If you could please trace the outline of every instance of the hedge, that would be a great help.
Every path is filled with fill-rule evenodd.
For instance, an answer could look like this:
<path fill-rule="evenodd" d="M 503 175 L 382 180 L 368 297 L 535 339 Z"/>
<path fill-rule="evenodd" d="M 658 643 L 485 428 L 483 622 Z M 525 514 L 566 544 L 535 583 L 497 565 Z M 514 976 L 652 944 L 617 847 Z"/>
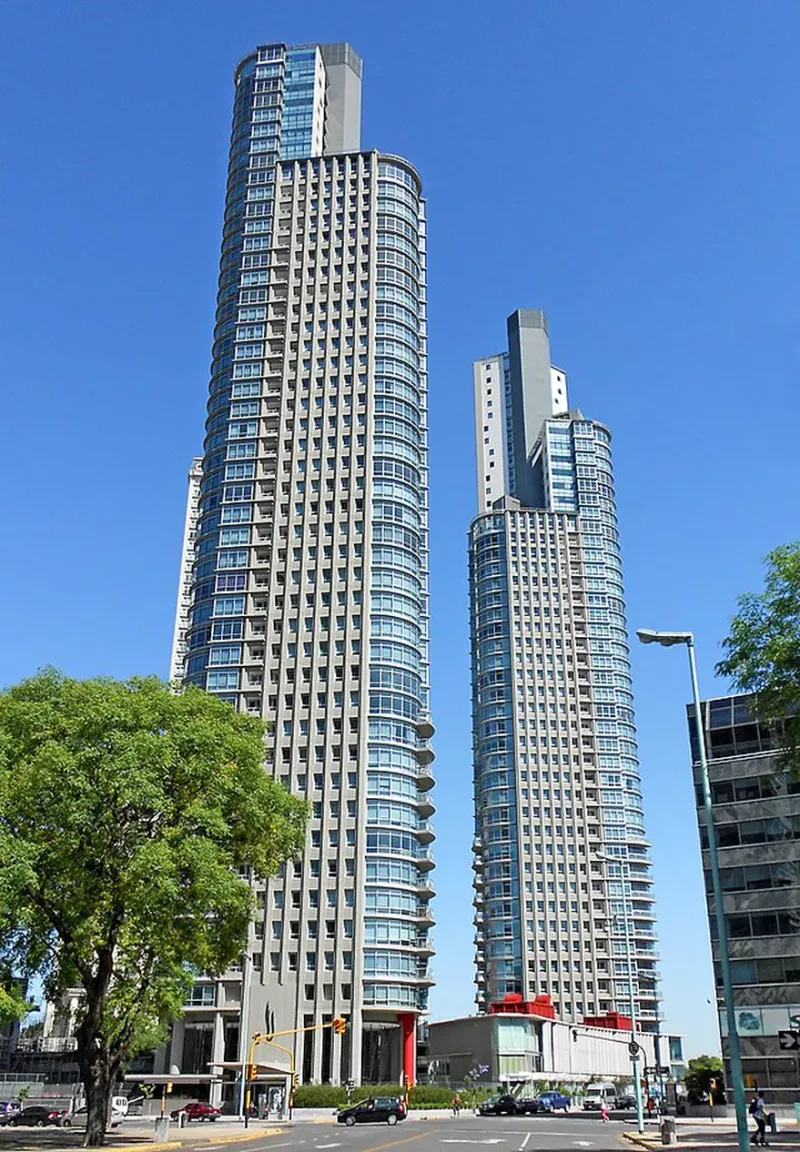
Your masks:
<path fill-rule="evenodd" d="M 295 1108 L 341 1108 L 347 1105 L 347 1094 L 344 1087 L 328 1085 L 300 1085 L 296 1093 L 294 1103 Z M 409 1104 L 410 1109 L 422 1109 L 432 1107 L 449 1108 L 456 1090 L 445 1085 L 420 1085 L 414 1086 L 410 1091 Z M 353 1089 L 351 1103 L 356 1103 L 371 1096 L 402 1096 L 403 1089 L 398 1083 L 365 1085 Z M 481 1100 L 493 1090 L 483 1087 L 469 1094 L 470 1099 Z M 465 1105 L 467 1093 L 462 1090 L 460 1094 Z"/>

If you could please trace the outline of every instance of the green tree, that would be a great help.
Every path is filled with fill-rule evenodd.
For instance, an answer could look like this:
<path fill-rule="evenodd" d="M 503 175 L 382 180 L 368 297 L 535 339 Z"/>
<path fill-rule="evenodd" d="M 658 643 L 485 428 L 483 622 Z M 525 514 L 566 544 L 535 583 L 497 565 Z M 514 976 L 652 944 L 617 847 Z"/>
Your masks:
<path fill-rule="evenodd" d="M 748 593 L 738 598 L 738 611 L 731 621 L 729 634 L 722 643 L 726 656 L 717 666 L 717 673 L 730 679 L 739 690 L 754 695 L 753 710 L 757 719 L 775 732 L 777 741 L 783 749 L 782 767 L 796 774 L 800 771 L 800 542 L 775 548 L 766 558 L 765 589 L 760 593 Z"/>
<path fill-rule="evenodd" d="M 690 1103 L 701 1103 L 711 1091 L 711 1080 L 715 1080 L 715 1086 L 712 1093 L 715 1102 L 725 1103 L 724 1086 L 724 1073 L 722 1060 L 716 1056 L 702 1055 L 688 1060 L 684 1081 Z"/>
<path fill-rule="evenodd" d="M 104 1144 L 110 1093 L 126 1058 L 163 1040 L 169 1023 L 180 1014 L 195 972 L 223 970 L 242 950 L 255 905 L 246 874 L 265 878 L 302 849 L 307 808 L 264 772 L 265 730 L 261 721 L 237 713 L 229 705 L 193 686 L 177 693 L 157 679 L 76 681 L 47 670 L 0 694 L 0 960 L 15 974 L 43 976 L 46 996 L 57 1000 L 69 987 L 82 990 L 77 1036 L 77 1054 L 87 1102 L 86 1145 Z"/>

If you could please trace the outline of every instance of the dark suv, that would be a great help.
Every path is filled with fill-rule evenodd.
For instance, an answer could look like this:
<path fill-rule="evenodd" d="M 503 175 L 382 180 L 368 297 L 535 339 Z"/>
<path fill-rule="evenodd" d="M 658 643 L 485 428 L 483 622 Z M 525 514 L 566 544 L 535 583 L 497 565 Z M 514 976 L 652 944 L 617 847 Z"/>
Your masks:
<path fill-rule="evenodd" d="M 491 1096 L 479 1106 L 479 1113 L 482 1115 L 514 1115 L 518 1113 L 517 1102 L 514 1097 L 509 1094 Z"/>
<path fill-rule="evenodd" d="M 337 1115 L 337 1122 L 350 1126 L 360 1123 L 386 1123 L 393 1126 L 399 1121 L 406 1119 L 407 1111 L 405 1102 L 402 1098 L 394 1097 L 374 1097 L 359 1102 L 347 1108 L 340 1110 Z"/>

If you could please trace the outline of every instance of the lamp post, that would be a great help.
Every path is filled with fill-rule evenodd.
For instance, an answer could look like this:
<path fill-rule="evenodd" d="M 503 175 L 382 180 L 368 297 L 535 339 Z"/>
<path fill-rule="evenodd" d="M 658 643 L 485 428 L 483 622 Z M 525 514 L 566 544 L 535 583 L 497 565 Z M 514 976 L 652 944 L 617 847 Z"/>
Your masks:
<path fill-rule="evenodd" d="M 624 883 L 623 886 L 623 912 L 624 934 L 630 1006 L 631 1038 L 629 1049 L 631 1058 L 637 1121 L 637 1130 L 641 1135 L 644 1131 L 643 1105 L 641 1087 L 641 1078 L 639 1074 L 638 1059 L 640 1049 L 636 1037 L 636 1010 L 634 992 L 633 967 L 633 958 L 627 909 L 628 905 L 624 895 Z M 610 857 L 601 852 L 596 854 L 595 858 L 603 861 L 607 864 L 611 862 Z M 630 884 L 630 869 L 628 865 L 628 876 Z M 631 891 L 631 912 L 633 910 Z M 624 863 L 620 860 L 620 867 Z"/>
<path fill-rule="evenodd" d="M 700 770 L 704 812 L 707 832 L 710 864 L 726 1017 L 727 1023 L 732 1086 L 734 1096 L 739 1152 L 749 1152 L 750 1142 L 740 1049 L 732 987 L 727 924 L 724 910 L 711 796 L 705 738 L 695 654 L 694 636 L 692 632 L 672 632 L 641 629 L 636 631 L 638 639 L 645 644 L 656 643 L 666 647 L 684 644 L 688 652 L 697 730 Z"/>

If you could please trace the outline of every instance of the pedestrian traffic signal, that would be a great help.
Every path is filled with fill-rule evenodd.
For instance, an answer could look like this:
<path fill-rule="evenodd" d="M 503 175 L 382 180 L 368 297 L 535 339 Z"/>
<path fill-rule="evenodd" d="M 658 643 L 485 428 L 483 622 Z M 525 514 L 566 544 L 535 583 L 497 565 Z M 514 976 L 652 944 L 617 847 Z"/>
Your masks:
<path fill-rule="evenodd" d="M 716 1090 L 716 1079 L 712 1077 L 709 1080 L 709 1090 L 712 1091 Z"/>
<path fill-rule="evenodd" d="M 346 1030 L 347 1024 L 345 1019 L 341 1017 L 337 1017 L 332 1020 L 332 1028 L 334 1033 L 338 1035 L 343 1035 Z"/>

